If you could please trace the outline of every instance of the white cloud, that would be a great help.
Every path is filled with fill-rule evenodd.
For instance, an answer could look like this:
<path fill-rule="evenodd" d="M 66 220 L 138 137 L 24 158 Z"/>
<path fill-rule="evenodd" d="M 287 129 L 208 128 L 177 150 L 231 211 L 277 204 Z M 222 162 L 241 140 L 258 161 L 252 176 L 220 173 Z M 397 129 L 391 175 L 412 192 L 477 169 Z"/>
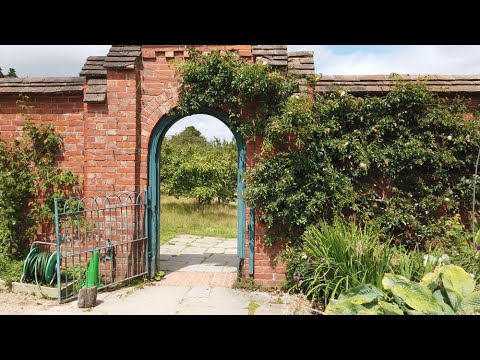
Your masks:
<path fill-rule="evenodd" d="M 374 51 L 374 46 L 369 46 L 367 50 L 354 52 L 347 54 L 337 54 L 328 45 L 288 45 L 289 51 L 302 50 L 315 50 L 315 67 L 317 73 L 328 74 L 348 75 L 361 74 L 388 74 L 393 72 L 397 73 L 424 74 L 471 74 L 480 73 L 480 46 L 476 45 L 412 45 L 390 46 L 386 52 L 384 48 L 381 52 Z"/>
<path fill-rule="evenodd" d="M 107 54 L 111 45 L 0 45 L 0 66 L 4 74 L 11 68 L 15 68 L 16 72 L 19 77 L 30 76 L 79 76 L 79 73 L 88 56 L 102 56 Z"/>
<path fill-rule="evenodd" d="M 193 115 L 182 119 L 175 123 L 167 132 L 166 136 L 174 135 L 179 133 L 189 126 L 193 126 L 203 134 L 208 140 L 212 140 L 215 138 L 222 140 L 226 140 L 230 141 L 234 137 L 232 133 L 226 125 L 222 122 L 214 117 L 207 115 Z"/>

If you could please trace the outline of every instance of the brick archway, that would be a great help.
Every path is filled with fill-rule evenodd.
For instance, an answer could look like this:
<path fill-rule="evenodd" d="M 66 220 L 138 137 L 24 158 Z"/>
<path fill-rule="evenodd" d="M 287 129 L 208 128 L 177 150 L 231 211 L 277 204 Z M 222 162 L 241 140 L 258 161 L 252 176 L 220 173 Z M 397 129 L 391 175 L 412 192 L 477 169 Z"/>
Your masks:
<path fill-rule="evenodd" d="M 150 209 L 149 214 L 148 259 L 148 273 L 153 277 L 159 265 L 158 260 L 159 260 L 160 248 L 159 244 L 160 238 L 160 181 L 161 159 L 160 155 L 162 142 L 170 127 L 182 118 L 181 116 L 165 115 L 159 119 L 151 133 L 148 149 L 148 196 Z M 238 153 L 237 168 L 237 220 L 238 224 L 237 231 L 237 254 L 241 261 L 241 265 L 245 257 L 245 252 L 247 232 L 246 203 L 243 197 L 243 193 L 245 186 L 243 180 L 243 176 L 246 170 L 246 145 L 244 139 L 232 128 L 228 124 L 228 115 L 219 110 L 209 109 L 205 109 L 197 113 L 199 114 L 210 115 L 225 124 L 230 129 L 236 140 Z M 252 237 L 254 236 L 253 224 L 252 222 L 248 235 Z"/>

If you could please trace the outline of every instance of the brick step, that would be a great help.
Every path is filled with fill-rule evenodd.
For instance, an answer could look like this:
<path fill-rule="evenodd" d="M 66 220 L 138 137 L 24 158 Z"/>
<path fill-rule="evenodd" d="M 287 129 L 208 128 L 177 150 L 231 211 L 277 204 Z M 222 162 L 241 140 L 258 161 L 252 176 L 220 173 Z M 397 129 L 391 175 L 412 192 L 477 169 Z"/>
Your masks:
<path fill-rule="evenodd" d="M 166 275 L 157 286 L 187 286 L 191 287 L 195 286 L 216 287 L 231 287 L 235 282 L 237 277 L 236 273 L 207 272 L 206 272 L 173 272 Z"/>

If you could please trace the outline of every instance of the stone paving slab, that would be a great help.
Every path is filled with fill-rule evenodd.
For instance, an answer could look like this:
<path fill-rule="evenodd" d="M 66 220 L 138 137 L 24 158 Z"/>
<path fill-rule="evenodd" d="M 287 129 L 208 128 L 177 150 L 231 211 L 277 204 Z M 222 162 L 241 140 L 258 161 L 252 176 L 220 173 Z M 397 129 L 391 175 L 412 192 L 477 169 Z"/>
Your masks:
<path fill-rule="evenodd" d="M 209 272 L 216 273 L 236 273 L 237 271 L 239 262 L 236 249 L 232 247 L 236 243 L 236 239 L 227 239 L 208 237 L 198 237 L 182 235 L 173 239 L 166 244 L 160 246 L 160 258 L 159 265 L 161 270 L 171 273 L 172 272 L 205 273 Z M 179 280 L 181 285 L 185 283 L 183 278 L 179 275 L 174 278 Z M 207 280 L 201 280 L 202 285 Z"/>
<path fill-rule="evenodd" d="M 160 253 L 163 254 L 177 255 L 181 253 L 185 248 L 185 246 L 183 245 L 164 245 L 160 247 L 162 248 L 161 249 Z"/>
<path fill-rule="evenodd" d="M 123 288 L 109 292 L 105 291 L 98 294 L 98 305 L 91 309 L 79 309 L 76 301 L 65 304 L 51 306 L 46 310 L 28 312 L 32 314 L 77 314 L 81 315 L 110 314 L 153 314 L 164 315 L 168 314 L 235 315 L 247 315 L 250 304 L 258 305 L 253 314 L 257 315 L 272 314 L 278 315 L 291 313 L 288 309 L 290 297 L 258 292 L 253 292 L 231 289 L 237 278 L 238 260 L 236 246 L 236 240 L 181 235 L 165 245 L 160 246 L 160 257 L 159 262 L 161 269 L 167 271 L 167 275 L 159 282 L 148 283 L 150 286 Z"/>
<path fill-rule="evenodd" d="M 214 254 L 218 253 L 219 254 L 223 254 L 225 252 L 225 248 L 221 247 L 211 247 L 206 250 L 206 253 Z"/>
<path fill-rule="evenodd" d="M 166 244 L 183 244 L 190 243 L 195 240 L 194 239 L 190 237 L 175 237 L 175 238 L 171 240 Z M 160 246 L 164 246 L 166 245 L 162 245 Z"/>
<path fill-rule="evenodd" d="M 283 315 L 289 313 L 290 302 L 291 296 L 284 296 L 282 303 L 277 303 L 278 295 L 266 293 L 245 291 L 219 287 L 213 288 L 207 287 L 167 286 L 161 285 L 162 281 L 156 286 L 146 286 L 142 289 L 136 289 L 132 287 L 117 290 L 107 293 L 99 293 L 99 303 L 96 307 L 89 309 L 79 309 L 76 301 L 60 305 L 54 305 L 40 311 L 30 310 L 23 314 L 48 315 L 115 315 L 172 315 L 176 314 L 187 315 L 247 315 L 249 305 L 253 303 L 258 305 L 253 315 Z"/>
<path fill-rule="evenodd" d="M 180 254 L 204 254 L 207 248 L 203 247 L 189 246 L 191 247 L 185 247 L 185 248 L 181 250 Z"/>

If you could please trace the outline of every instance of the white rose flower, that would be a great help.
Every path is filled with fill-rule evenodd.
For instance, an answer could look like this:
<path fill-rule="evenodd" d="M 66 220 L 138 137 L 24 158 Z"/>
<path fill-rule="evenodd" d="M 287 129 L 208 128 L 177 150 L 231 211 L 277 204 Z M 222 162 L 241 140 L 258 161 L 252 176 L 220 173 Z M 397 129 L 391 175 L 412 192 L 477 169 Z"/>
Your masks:
<path fill-rule="evenodd" d="M 446 137 L 448 138 L 447 139 L 450 141 L 453 139 L 451 135 L 450 135 Z"/>

